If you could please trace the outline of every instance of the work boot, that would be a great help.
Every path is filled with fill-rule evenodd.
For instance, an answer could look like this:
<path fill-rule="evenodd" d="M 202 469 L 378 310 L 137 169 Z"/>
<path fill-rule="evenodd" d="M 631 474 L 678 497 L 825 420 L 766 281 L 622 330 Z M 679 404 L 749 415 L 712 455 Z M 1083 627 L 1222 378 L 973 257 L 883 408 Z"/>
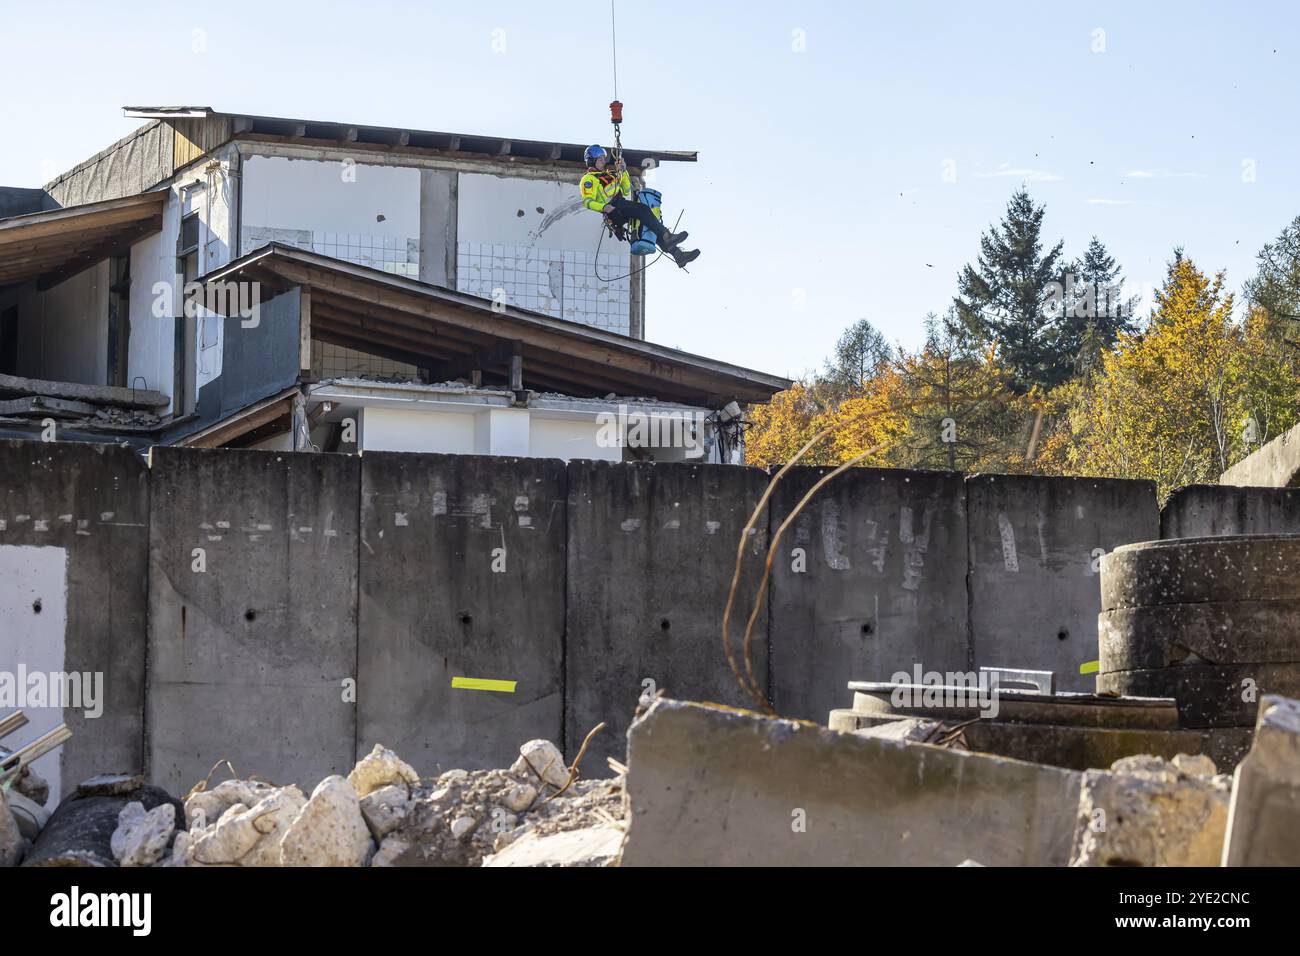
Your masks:
<path fill-rule="evenodd" d="M 671 249 L 670 254 L 680 268 L 692 262 L 700 255 L 700 249 L 685 251 L 677 249 Z"/>
<path fill-rule="evenodd" d="M 675 233 L 667 232 L 659 244 L 662 249 L 669 252 L 687 238 L 688 232 L 684 231 L 680 233 Z"/>

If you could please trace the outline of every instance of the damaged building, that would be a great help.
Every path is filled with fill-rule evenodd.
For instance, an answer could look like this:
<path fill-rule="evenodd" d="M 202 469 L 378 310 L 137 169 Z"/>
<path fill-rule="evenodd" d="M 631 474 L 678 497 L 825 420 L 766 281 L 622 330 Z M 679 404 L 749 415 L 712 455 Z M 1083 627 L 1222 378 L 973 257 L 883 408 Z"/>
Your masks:
<path fill-rule="evenodd" d="M 602 243 L 600 218 L 584 213 L 574 181 L 582 166 L 582 145 L 229 114 L 193 107 L 133 107 L 125 113 L 147 124 L 40 189 L 0 189 L 0 435 L 74 440 L 123 442 L 141 450 L 156 445 L 354 452 L 379 450 L 621 460 L 741 462 L 745 404 L 766 401 L 789 380 L 662 346 L 646 340 L 647 261 L 615 243 Z M 626 150 L 632 173 L 645 176 L 662 163 L 694 162 L 694 152 Z"/>
<path fill-rule="evenodd" d="M 0 666 L 0 865 L 109 867 L 677 865 L 1174 866 L 1300 864 L 1300 503 L 1292 433 L 1221 485 L 1181 488 L 1161 504 L 1153 481 L 866 468 L 745 467 L 741 406 L 766 401 L 789 381 L 647 341 L 645 265 L 620 249 L 596 253 L 600 227 L 575 201 L 581 146 L 158 107 L 127 110 L 147 125 L 40 190 L 0 190 L 0 661 L 21 674 L 83 675 L 92 699 L 37 696 Z M 636 173 L 694 154 L 627 150 Z"/>

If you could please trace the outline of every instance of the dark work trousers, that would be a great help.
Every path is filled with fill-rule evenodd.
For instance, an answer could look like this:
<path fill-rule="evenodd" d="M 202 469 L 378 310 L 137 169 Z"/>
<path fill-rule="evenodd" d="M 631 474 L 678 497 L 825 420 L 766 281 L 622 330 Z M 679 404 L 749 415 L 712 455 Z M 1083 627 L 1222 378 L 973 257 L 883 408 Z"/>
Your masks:
<path fill-rule="evenodd" d="M 609 218 L 617 224 L 625 226 L 631 220 L 639 220 L 642 225 L 651 229 L 660 245 L 669 234 L 668 230 L 654 213 L 651 208 L 642 203 L 630 201 L 618 195 L 606 205 L 611 214 Z"/>

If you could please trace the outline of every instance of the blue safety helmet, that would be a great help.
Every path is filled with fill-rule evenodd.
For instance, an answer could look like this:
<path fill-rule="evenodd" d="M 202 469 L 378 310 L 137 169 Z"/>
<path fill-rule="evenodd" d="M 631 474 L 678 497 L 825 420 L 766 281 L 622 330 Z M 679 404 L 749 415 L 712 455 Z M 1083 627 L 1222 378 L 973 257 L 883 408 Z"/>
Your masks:
<path fill-rule="evenodd" d="M 589 167 L 594 167 L 596 159 L 607 156 L 606 150 L 599 145 L 590 145 L 584 152 L 584 160 Z"/>

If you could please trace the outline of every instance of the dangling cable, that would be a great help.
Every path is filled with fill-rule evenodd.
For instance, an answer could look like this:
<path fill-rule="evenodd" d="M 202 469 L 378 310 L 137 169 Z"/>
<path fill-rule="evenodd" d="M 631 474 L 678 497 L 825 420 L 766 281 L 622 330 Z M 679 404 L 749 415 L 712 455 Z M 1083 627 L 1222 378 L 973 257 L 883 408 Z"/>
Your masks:
<path fill-rule="evenodd" d="M 614 0 L 611 0 L 611 38 L 613 57 L 614 100 L 618 101 L 617 54 L 615 17 L 615 5 Z"/>
<path fill-rule="evenodd" d="M 621 140 L 622 105 L 618 98 L 617 49 L 615 17 L 615 0 L 611 0 L 611 43 L 613 62 L 613 74 L 614 98 L 610 105 L 611 119 L 614 129 L 614 142 L 613 155 L 616 171 L 618 164 L 622 159 Z"/>
<path fill-rule="evenodd" d="M 609 278 L 602 277 L 598 270 L 600 250 L 606 230 L 602 228 L 593 262 L 593 272 L 598 280 L 605 282 L 615 282 L 630 277 L 646 270 L 664 256 L 665 252 L 661 249 L 654 259 L 639 268 L 619 277 Z M 676 233 L 677 227 L 684 212 L 684 207 L 679 213 L 672 231 Z"/>

